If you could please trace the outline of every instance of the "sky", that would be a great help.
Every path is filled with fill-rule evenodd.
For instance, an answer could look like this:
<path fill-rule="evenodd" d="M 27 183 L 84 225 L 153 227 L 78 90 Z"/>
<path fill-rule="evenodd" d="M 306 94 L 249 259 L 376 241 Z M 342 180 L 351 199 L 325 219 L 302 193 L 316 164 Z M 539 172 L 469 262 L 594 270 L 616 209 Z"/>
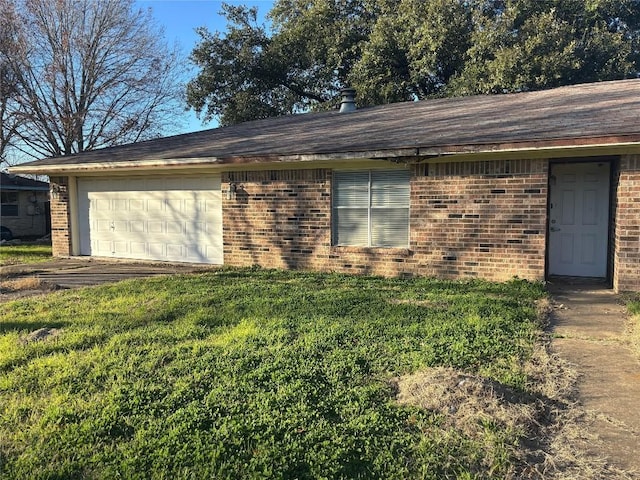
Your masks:
<path fill-rule="evenodd" d="M 198 43 L 199 37 L 195 32 L 195 28 L 203 26 L 212 32 L 226 30 L 226 21 L 219 13 L 222 9 L 222 1 L 202 0 L 138 0 L 134 4 L 143 9 L 150 8 L 153 16 L 165 31 L 165 38 L 170 46 L 177 43 L 186 58 Z M 184 127 L 167 134 L 176 134 L 192 132 L 215 127 L 218 125 L 214 122 L 210 122 L 204 126 L 192 110 L 185 113 Z M 240 5 L 257 6 L 259 17 L 266 15 L 273 5 L 273 0 L 227 0 L 226 3 Z M 197 74 L 197 69 L 193 67 L 185 72 L 183 79 L 185 83 Z"/>

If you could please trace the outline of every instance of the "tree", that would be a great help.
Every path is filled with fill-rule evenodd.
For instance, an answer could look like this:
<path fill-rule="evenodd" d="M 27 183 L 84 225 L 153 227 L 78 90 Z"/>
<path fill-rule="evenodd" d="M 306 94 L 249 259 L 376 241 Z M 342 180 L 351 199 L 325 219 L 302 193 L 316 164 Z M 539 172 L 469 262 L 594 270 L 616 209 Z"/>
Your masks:
<path fill-rule="evenodd" d="M 158 136 L 180 110 L 180 87 L 177 80 L 178 58 L 175 49 L 171 50 L 162 42 L 162 32 L 153 22 L 150 12 L 133 9 L 133 0 L 0 0 L 0 10 L 16 12 L 11 25 L 14 35 L 0 46 L 0 60 L 14 78 L 17 88 L 12 115 L 19 120 L 16 145 L 23 151 L 34 156 L 65 155 L 116 144 L 127 143 Z"/>
<path fill-rule="evenodd" d="M 367 36 L 358 32 L 363 10 L 361 1 L 329 2 L 321 0 L 290 0 L 276 5 L 271 13 L 273 28 L 279 34 L 270 36 L 265 26 L 257 24 L 257 9 L 224 4 L 222 13 L 228 20 L 227 31 L 211 33 L 204 29 L 197 30 L 202 39 L 191 55 L 192 60 L 202 71 L 187 85 L 187 103 L 200 113 L 204 113 L 205 120 L 216 118 L 224 125 L 252 119 L 283 115 L 315 108 L 331 100 L 340 86 L 339 79 L 349 71 L 357 52 L 350 49 Z"/>
<path fill-rule="evenodd" d="M 202 70 L 188 85 L 187 103 L 208 120 L 215 117 L 225 124 L 310 110 L 330 109 L 338 105 L 340 88 L 348 85 L 356 88 L 358 105 L 364 106 L 434 97 L 531 90 L 575 83 L 630 77 L 637 74 L 640 3 L 636 0 L 278 0 L 269 14 L 272 24 L 271 30 L 256 23 L 256 11 L 238 7 L 223 7 L 229 23 L 226 32 L 199 31 L 202 39 L 190 57 Z"/>
<path fill-rule="evenodd" d="M 0 168 L 11 163 L 8 158 L 8 152 L 10 148 L 12 140 L 16 137 L 19 125 L 19 114 L 15 111 L 16 107 L 15 101 L 18 94 L 18 89 L 16 77 L 5 61 L 0 56 Z M 4 26 L 0 33 L 0 50 L 5 50 L 10 43 L 12 43 L 12 38 L 15 33 L 13 26 L 16 25 L 15 10 L 12 8 L 5 8 L 0 13 L 0 24 Z"/>
<path fill-rule="evenodd" d="M 471 13 L 468 3 L 448 0 L 402 0 L 385 2 L 375 19 L 371 33 L 362 46 L 362 52 L 346 79 L 348 83 L 355 86 L 358 92 L 358 102 L 364 106 L 411 100 L 417 100 L 440 95 L 462 64 L 465 53 L 470 46 L 470 35 L 472 30 Z"/>
<path fill-rule="evenodd" d="M 498 93 L 549 88 L 564 85 L 625 78 L 635 76 L 638 70 L 638 36 L 640 25 L 640 3 L 635 0 L 494 0 L 489 8 L 475 10 L 475 27 L 471 37 L 471 46 L 467 52 L 463 68 L 449 86 L 449 95 L 460 95 L 482 93 Z"/>

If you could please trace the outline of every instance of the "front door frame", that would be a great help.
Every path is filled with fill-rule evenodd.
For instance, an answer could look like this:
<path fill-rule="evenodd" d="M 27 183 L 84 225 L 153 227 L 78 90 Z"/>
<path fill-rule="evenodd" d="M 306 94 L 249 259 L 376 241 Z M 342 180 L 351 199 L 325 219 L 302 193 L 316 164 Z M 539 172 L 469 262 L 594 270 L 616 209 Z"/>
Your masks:
<path fill-rule="evenodd" d="M 619 163 L 619 156 L 599 156 L 595 157 L 563 158 L 555 158 L 549 159 L 548 170 L 547 206 L 545 260 L 545 279 L 555 278 L 549 274 L 550 266 L 550 245 L 551 191 L 553 187 L 551 183 L 552 171 L 553 166 L 559 164 L 609 163 L 609 195 L 607 221 L 607 225 L 606 272 L 606 281 L 609 287 L 612 288 L 613 270 L 614 269 L 612 252 L 613 246 L 614 211 L 615 199 L 617 195 L 615 177 Z M 588 277 L 578 277 L 581 278 L 590 278 Z"/>

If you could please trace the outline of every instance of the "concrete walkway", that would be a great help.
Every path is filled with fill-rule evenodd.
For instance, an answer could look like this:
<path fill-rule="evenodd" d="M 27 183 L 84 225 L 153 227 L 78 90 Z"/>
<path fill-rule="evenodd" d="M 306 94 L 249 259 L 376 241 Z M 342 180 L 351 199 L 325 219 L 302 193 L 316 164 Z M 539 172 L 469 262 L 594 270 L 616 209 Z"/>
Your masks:
<path fill-rule="evenodd" d="M 551 282 L 548 288 L 554 300 L 554 309 L 552 317 L 552 350 L 560 356 L 574 365 L 580 375 L 579 384 L 579 400 L 587 410 L 595 414 L 596 419 L 593 425 L 593 431 L 602 441 L 602 445 L 592 454 L 606 456 L 612 465 L 640 476 L 640 362 L 627 346 L 625 339 L 625 330 L 628 320 L 627 311 L 620 297 L 603 285 L 558 283 Z"/>

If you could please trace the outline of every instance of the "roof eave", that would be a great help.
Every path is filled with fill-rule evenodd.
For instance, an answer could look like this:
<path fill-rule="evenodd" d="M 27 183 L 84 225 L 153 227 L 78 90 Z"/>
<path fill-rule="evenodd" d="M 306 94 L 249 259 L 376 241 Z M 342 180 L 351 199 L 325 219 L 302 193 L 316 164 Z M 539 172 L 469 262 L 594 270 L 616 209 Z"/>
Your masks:
<path fill-rule="evenodd" d="M 588 155 L 616 155 L 628 153 L 640 153 L 640 134 L 616 136 L 525 141 L 484 144 L 468 144 L 416 147 L 380 150 L 335 152 L 285 155 L 243 155 L 239 156 L 196 158 L 177 158 L 129 161 L 92 162 L 71 164 L 19 165 L 10 168 L 11 173 L 23 173 L 55 175 L 89 174 L 93 172 L 131 172 L 153 170 L 160 168 L 169 170 L 212 169 L 222 169 L 226 167 L 259 164 L 300 163 L 358 160 L 398 160 L 407 159 L 412 161 L 442 159 L 472 160 L 488 156 L 511 157 L 525 156 L 539 158 Z"/>
<path fill-rule="evenodd" d="M 49 190 L 49 186 L 17 186 L 7 185 L 3 185 L 2 184 L 1 189 L 7 191 L 31 191 L 48 192 Z"/>

